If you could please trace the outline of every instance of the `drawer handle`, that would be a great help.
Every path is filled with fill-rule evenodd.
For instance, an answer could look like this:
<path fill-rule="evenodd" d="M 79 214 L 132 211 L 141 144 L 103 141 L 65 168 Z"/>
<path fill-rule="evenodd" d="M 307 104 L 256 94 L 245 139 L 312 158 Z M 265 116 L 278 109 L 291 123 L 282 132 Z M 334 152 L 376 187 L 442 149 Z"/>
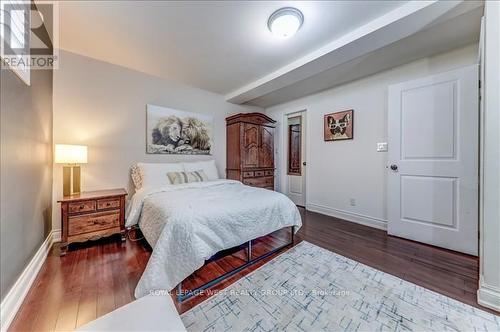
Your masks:
<path fill-rule="evenodd" d="M 107 202 L 106 206 L 109 206 L 107 207 L 111 206 L 111 203 L 110 202 Z"/>
<path fill-rule="evenodd" d="M 107 221 L 109 220 L 98 220 L 100 219 L 91 220 L 92 225 L 105 225 L 109 223 L 109 221 L 114 222 L 118 221 L 116 219 L 115 217 L 114 219 Z"/>
<path fill-rule="evenodd" d="M 106 223 L 106 221 L 94 220 L 92 221 L 92 225 L 105 225 Z"/>
<path fill-rule="evenodd" d="M 81 210 L 83 210 L 85 207 L 85 205 L 80 205 L 79 208 Z"/>

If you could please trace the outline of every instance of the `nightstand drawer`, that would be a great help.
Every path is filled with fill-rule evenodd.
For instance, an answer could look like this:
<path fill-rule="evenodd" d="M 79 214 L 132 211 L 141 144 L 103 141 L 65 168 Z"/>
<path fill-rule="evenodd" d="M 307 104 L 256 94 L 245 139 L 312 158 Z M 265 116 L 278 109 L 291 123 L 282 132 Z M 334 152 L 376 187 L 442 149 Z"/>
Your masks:
<path fill-rule="evenodd" d="M 97 209 L 100 210 L 105 210 L 115 208 L 119 208 L 120 206 L 120 198 L 112 198 L 108 199 L 105 199 L 97 200 Z"/>
<path fill-rule="evenodd" d="M 120 225 L 120 211 L 115 211 L 117 212 L 96 213 L 84 215 L 79 216 L 69 217 L 68 224 L 68 234 L 69 236 L 110 228 Z"/>
<path fill-rule="evenodd" d="M 70 214 L 86 212 L 90 212 L 95 211 L 96 207 L 96 201 L 92 200 L 90 201 L 85 201 L 70 203 L 68 205 L 68 211 Z"/>

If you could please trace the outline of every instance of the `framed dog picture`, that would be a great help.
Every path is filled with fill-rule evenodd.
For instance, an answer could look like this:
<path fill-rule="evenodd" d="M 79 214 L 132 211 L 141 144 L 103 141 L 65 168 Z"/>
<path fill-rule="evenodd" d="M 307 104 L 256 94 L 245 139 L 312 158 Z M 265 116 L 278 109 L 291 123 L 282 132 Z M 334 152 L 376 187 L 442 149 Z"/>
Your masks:
<path fill-rule="evenodd" d="M 150 154 L 177 154 L 200 155 L 210 155 L 212 147 L 212 138 L 213 118 L 207 115 L 182 111 L 149 104 L 147 106 L 147 143 L 146 152 Z"/>
<path fill-rule="evenodd" d="M 324 140 L 329 141 L 344 140 L 353 139 L 353 110 L 347 110 L 345 111 L 337 112 L 324 115 Z"/>

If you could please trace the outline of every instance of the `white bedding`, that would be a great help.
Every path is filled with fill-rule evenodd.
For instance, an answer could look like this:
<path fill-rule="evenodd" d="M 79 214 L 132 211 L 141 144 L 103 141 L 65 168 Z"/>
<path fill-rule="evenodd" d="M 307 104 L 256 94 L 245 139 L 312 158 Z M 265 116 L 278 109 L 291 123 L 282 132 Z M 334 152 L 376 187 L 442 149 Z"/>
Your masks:
<path fill-rule="evenodd" d="M 287 196 L 273 191 L 245 186 L 241 182 L 230 180 L 217 180 L 215 181 L 191 183 L 152 189 L 143 189 L 137 192 L 132 199 L 127 224 L 129 226 L 138 222 L 147 240 L 153 249 L 150 259 L 135 291 L 136 299 L 157 290 L 172 290 L 176 285 L 203 265 L 205 261 L 219 251 L 236 246 L 255 238 L 260 237 L 287 226 L 295 226 L 296 232 L 302 224 L 298 209 Z"/>

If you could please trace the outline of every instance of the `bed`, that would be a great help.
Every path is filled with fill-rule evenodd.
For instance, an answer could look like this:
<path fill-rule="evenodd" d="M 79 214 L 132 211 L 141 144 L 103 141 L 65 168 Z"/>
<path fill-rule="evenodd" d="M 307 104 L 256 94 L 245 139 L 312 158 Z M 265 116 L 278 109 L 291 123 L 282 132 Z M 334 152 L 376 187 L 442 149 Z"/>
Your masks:
<path fill-rule="evenodd" d="M 142 185 L 137 189 L 130 202 L 126 225 L 128 227 L 138 224 L 145 238 L 153 249 L 151 256 L 135 291 L 136 298 L 160 291 L 170 291 L 181 284 L 183 280 L 204 265 L 212 256 L 221 251 L 248 243 L 248 250 L 251 250 L 251 240 L 271 233 L 286 227 L 291 227 L 291 235 L 301 227 L 301 218 L 297 207 L 283 194 L 269 190 L 247 186 L 238 181 L 218 179 L 214 161 L 202 163 L 156 164 L 140 165 Z M 172 185 L 162 179 L 166 178 L 165 174 L 172 169 L 176 172 L 192 169 L 204 169 L 209 176 L 207 181 Z M 182 301 L 194 295 L 195 291 L 178 295 L 178 300 Z M 218 279 L 204 285 L 206 289 L 220 280 Z M 250 256 L 246 266 L 258 259 L 250 260 Z"/>

